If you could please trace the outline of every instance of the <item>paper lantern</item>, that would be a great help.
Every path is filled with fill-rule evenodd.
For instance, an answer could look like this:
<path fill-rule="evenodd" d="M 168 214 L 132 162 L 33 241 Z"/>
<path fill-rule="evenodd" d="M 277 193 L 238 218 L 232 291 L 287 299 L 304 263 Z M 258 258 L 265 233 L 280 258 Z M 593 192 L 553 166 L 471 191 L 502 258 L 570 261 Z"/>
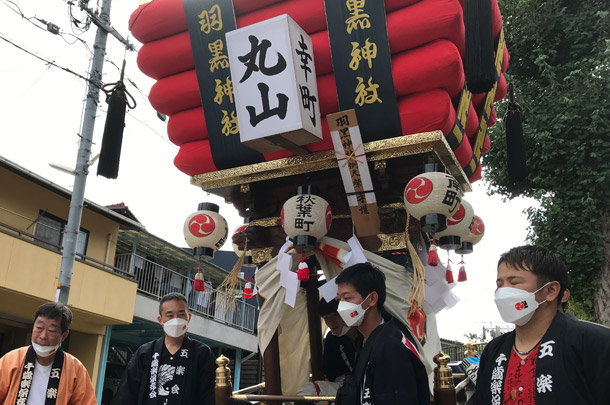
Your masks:
<path fill-rule="evenodd" d="M 458 209 L 461 201 L 462 193 L 459 184 L 455 178 L 449 174 L 438 172 L 427 172 L 419 175 L 409 181 L 404 191 L 404 202 L 408 213 L 414 217 L 420 220 L 422 231 L 429 233 L 434 233 L 442 231 L 447 228 L 446 219 L 454 215 Z"/>
<path fill-rule="evenodd" d="M 282 208 L 281 215 L 281 220 L 283 231 L 292 239 L 296 251 L 309 251 L 314 250 L 316 241 L 326 235 L 331 226 L 332 216 L 331 208 L 327 201 L 318 195 L 317 188 L 310 186 L 299 186 L 296 195 L 285 202 Z"/>
<path fill-rule="evenodd" d="M 475 215 L 473 225 L 468 235 L 464 238 L 462 240 L 461 248 L 455 250 L 456 253 L 461 254 L 468 254 L 473 252 L 473 246 L 479 242 L 484 236 L 485 226 L 482 220 L 479 216 Z"/>
<path fill-rule="evenodd" d="M 200 258 L 211 259 L 214 252 L 222 247 L 226 240 L 228 235 L 228 226 L 226 220 L 219 213 L 219 209 L 218 205 L 211 203 L 200 203 L 197 211 L 189 215 L 184 223 L 183 232 L 188 246 L 194 249 L 194 255 Z"/>
<path fill-rule="evenodd" d="M 240 250 L 239 246 L 234 242 L 236 235 L 242 234 L 248 227 L 249 218 L 245 220 L 246 223 L 238 227 L 233 231 L 232 242 L 232 246 L 234 251 L 239 258 L 244 254 L 243 250 Z M 245 267 L 250 267 L 248 268 L 255 267 L 252 261 L 252 252 L 249 248 L 245 253 L 243 265 Z"/>
<path fill-rule="evenodd" d="M 447 219 L 447 229 L 441 232 L 435 234 L 441 248 L 448 250 L 459 249 L 461 246 L 461 239 L 466 238 L 469 234 L 474 222 L 474 212 L 472 207 L 466 200 L 462 199 L 460 204 L 456 212 L 451 217 Z"/>

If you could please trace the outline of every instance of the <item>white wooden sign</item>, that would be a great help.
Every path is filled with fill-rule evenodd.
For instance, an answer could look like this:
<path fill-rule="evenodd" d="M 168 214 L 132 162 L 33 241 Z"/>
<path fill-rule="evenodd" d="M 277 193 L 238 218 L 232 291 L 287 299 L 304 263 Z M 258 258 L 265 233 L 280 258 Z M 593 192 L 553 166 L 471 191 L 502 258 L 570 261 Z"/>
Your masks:
<path fill-rule="evenodd" d="M 298 153 L 303 153 L 301 146 L 322 140 L 321 119 L 311 38 L 286 14 L 271 19 L 227 33 L 226 36 L 231 75 L 240 133 L 242 143 L 263 153 L 267 153 L 285 149 Z"/>

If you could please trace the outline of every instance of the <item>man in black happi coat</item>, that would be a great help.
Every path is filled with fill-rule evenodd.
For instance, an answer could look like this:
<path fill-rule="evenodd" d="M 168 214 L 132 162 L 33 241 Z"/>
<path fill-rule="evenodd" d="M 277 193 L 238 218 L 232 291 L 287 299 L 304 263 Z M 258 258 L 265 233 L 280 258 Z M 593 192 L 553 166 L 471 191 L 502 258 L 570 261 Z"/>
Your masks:
<path fill-rule="evenodd" d="M 523 246 L 512 249 L 501 256 L 498 264 L 495 299 L 499 311 L 504 321 L 515 324 L 515 330 L 491 341 L 486 347 L 480 360 L 475 397 L 478 405 L 515 404 L 534 405 L 558 404 L 583 405 L 600 405 L 610 403 L 610 329 L 599 325 L 570 318 L 558 310 L 565 290 L 570 287 L 566 265 L 550 251 L 539 246 Z"/>
<path fill-rule="evenodd" d="M 191 317 L 185 296 L 177 293 L 170 293 L 163 297 L 160 303 L 158 320 L 164 330 L 164 336 L 157 340 L 142 345 L 132 357 L 125 371 L 112 402 L 113 405 L 178 404 L 195 404 L 214 405 L 215 363 L 213 354 L 208 346 L 186 336 L 187 325 Z"/>

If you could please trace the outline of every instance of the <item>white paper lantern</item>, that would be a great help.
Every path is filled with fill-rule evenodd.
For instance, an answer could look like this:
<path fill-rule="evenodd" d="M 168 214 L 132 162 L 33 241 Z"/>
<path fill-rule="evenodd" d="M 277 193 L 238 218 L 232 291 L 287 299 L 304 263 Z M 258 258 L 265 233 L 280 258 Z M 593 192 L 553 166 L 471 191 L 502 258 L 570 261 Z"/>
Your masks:
<path fill-rule="evenodd" d="M 198 257 L 209 259 L 213 258 L 213 253 L 224 245 L 228 235 L 228 226 L 226 220 L 218 213 L 219 209 L 218 205 L 211 203 L 200 203 L 197 211 L 189 215 L 185 221 L 183 229 L 185 240 L 190 247 L 194 249 L 194 255 Z"/>
<path fill-rule="evenodd" d="M 485 230 L 485 226 L 482 220 L 479 216 L 475 215 L 474 218 L 474 222 L 469 234 L 467 237 L 462 239 L 462 245 L 460 249 L 454 251 L 458 254 L 468 254 L 473 252 L 473 246 L 479 242 L 483 238 Z"/>
<path fill-rule="evenodd" d="M 281 214 L 281 221 L 284 232 L 292 239 L 295 249 L 299 251 L 310 251 L 315 249 L 315 245 L 317 240 L 325 236 L 331 226 L 332 216 L 331 208 L 327 201 L 318 195 L 314 187 L 308 186 L 300 186 L 297 191 L 297 195 L 291 198 L 284 203 Z"/>
<path fill-rule="evenodd" d="M 439 245 L 441 248 L 449 250 L 454 249 L 459 249 L 461 246 L 461 242 L 462 238 L 466 238 L 469 234 L 474 222 L 474 212 L 472 206 L 466 200 L 462 199 L 457 211 L 453 215 L 453 216 L 447 219 L 447 229 L 441 232 L 435 234 L 435 238 L 439 240 Z"/>
<path fill-rule="evenodd" d="M 458 182 L 454 177 L 448 174 L 440 172 L 427 172 L 419 175 L 410 180 L 404 191 L 404 202 L 408 213 L 418 219 L 421 224 L 422 231 L 429 233 L 434 233 L 442 231 L 446 228 L 446 219 L 454 215 L 459 207 L 462 196 L 462 192 Z"/>

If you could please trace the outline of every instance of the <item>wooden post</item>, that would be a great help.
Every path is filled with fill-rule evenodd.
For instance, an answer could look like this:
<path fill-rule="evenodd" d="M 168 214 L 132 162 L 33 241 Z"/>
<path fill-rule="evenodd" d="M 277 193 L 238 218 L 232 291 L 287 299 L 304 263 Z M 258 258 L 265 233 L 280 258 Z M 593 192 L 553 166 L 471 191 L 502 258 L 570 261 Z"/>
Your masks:
<path fill-rule="evenodd" d="M 263 355 L 265 382 L 265 393 L 273 395 L 282 395 L 281 386 L 280 361 L 279 354 L 278 331 L 276 330 Z M 269 401 L 267 405 L 281 405 L 281 402 L 275 401 Z"/>
<path fill-rule="evenodd" d="M 319 305 L 318 279 L 316 275 L 317 270 L 317 266 L 310 266 L 310 279 L 307 283 L 306 294 L 309 337 L 311 363 L 312 381 L 324 380 L 324 375 L 322 361 L 322 337 L 321 324 L 318 307 Z"/>
<path fill-rule="evenodd" d="M 450 357 L 440 351 L 433 359 L 437 366 L 434 370 L 434 405 L 456 405 L 457 402 L 456 397 L 456 393 L 451 368 L 448 367 L 448 362 L 450 361 Z"/>
<path fill-rule="evenodd" d="M 229 359 L 223 355 L 217 358 L 216 362 L 218 366 L 216 370 L 215 397 L 215 405 L 226 405 L 228 400 L 232 393 L 232 387 L 231 383 L 230 370 L 227 366 L 229 363 Z"/>

